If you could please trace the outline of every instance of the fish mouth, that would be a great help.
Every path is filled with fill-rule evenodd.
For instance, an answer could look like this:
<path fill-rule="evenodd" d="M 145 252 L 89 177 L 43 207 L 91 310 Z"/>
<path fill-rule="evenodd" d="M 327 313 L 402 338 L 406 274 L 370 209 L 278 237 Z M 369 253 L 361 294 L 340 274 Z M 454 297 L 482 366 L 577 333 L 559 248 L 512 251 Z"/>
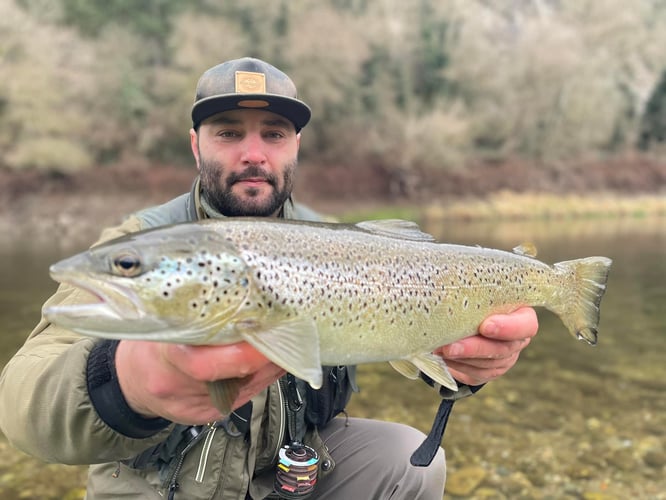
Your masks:
<path fill-rule="evenodd" d="M 61 304 L 45 308 L 44 315 L 47 320 L 55 324 L 81 333 L 92 334 L 96 333 L 100 336 L 111 337 L 114 332 L 121 333 L 129 331 L 147 331 L 165 327 L 163 322 L 149 316 L 142 307 L 140 300 L 132 290 L 119 284 L 102 281 L 91 281 L 88 277 L 61 276 L 52 270 L 51 276 L 57 281 L 71 285 L 87 292 L 97 299 L 97 302 L 90 302 L 74 304 Z"/>

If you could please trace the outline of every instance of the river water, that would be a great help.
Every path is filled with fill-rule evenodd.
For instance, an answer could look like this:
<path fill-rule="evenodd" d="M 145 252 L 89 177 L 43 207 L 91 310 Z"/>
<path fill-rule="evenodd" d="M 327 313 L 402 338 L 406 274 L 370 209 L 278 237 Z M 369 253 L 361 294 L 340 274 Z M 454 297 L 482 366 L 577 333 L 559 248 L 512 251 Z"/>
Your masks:
<path fill-rule="evenodd" d="M 470 398 L 456 403 L 444 439 L 448 463 L 447 499 L 466 498 L 501 499 L 666 499 L 666 222 L 665 218 L 604 220 L 503 223 L 447 223 L 424 221 L 422 226 L 443 241 L 508 249 L 526 241 L 536 244 L 541 261 L 552 262 L 592 255 L 606 255 L 614 260 L 607 291 L 602 304 L 598 346 L 593 347 L 571 338 L 557 318 L 547 311 L 540 311 L 540 332 L 511 371 Z M 38 319 L 41 304 L 56 288 L 47 275 L 48 264 L 79 249 L 5 241 L 0 246 L 0 324 L 4 325 L 0 337 L 0 369 L 13 354 Z M 428 432 L 439 401 L 426 385 L 402 378 L 386 364 L 361 366 L 359 377 L 362 392 L 353 398 L 348 414 L 405 422 Z M 11 448 L 0 434 L 0 498 L 81 499 L 85 468 L 43 464 Z"/>

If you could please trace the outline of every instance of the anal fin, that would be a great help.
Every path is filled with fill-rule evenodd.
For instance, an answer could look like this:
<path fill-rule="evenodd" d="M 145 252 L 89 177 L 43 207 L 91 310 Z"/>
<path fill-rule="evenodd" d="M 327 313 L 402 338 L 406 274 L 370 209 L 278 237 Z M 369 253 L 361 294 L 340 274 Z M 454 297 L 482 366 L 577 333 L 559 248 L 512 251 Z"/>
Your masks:
<path fill-rule="evenodd" d="M 389 361 L 390 365 L 398 372 L 402 375 L 409 379 L 414 380 L 418 378 L 420 370 L 411 361 L 403 359 L 398 360 L 393 360 Z"/>
<path fill-rule="evenodd" d="M 458 391 L 458 385 L 450 373 L 444 361 L 441 357 L 431 353 L 425 353 L 419 355 L 413 356 L 407 359 L 412 363 L 422 372 L 435 382 L 454 391 Z"/>

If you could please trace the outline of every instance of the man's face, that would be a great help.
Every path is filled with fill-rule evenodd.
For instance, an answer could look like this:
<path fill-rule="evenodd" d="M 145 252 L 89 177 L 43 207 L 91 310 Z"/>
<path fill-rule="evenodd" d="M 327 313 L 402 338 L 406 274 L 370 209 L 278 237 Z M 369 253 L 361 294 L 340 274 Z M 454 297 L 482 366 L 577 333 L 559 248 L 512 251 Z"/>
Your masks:
<path fill-rule="evenodd" d="M 276 214 L 290 195 L 293 188 L 293 179 L 297 163 L 297 155 L 300 139 L 292 123 L 279 115 L 264 110 L 234 110 L 217 114 L 203 121 L 197 132 L 190 130 L 192 148 L 201 176 L 201 185 L 209 203 L 225 216 L 270 216 Z"/>

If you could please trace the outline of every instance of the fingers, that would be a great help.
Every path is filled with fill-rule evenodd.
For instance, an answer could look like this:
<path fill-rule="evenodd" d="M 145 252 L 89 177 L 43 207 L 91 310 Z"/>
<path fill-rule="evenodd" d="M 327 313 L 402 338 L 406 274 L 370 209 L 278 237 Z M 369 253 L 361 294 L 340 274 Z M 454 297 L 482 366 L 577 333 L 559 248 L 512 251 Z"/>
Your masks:
<path fill-rule="evenodd" d="M 472 359 L 481 361 L 486 360 L 499 360 L 508 358 L 519 352 L 529 344 L 531 337 L 523 338 L 519 340 L 514 340 L 506 341 L 490 339 L 484 337 L 480 335 L 476 335 L 442 347 L 435 351 L 447 360 L 470 360 Z"/>
<path fill-rule="evenodd" d="M 448 369 L 453 377 L 460 382 L 469 385 L 479 385 L 495 379 L 505 374 L 508 370 L 514 366 L 519 356 L 519 352 L 500 360 L 474 360 L 470 363 L 464 361 L 450 360 L 446 361 Z"/>
<path fill-rule="evenodd" d="M 235 344 L 212 346 L 199 346 L 168 344 L 164 344 L 163 351 L 164 359 L 182 373 L 196 380 L 203 381 L 211 381 L 232 378 L 242 378 L 271 363 L 268 359 L 247 343 L 243 342 Z"/>
<path fill-rule="evenodd" d="M 481 324 L 479 328 L 479 333 L 485 337 L 503 340 L 519 340 L 536 335 L 538 328 L 538 319 L 535 310 L 529 307 L 523 307 L 509 314 L 499 314 L 493 315 L 485 319 Z"/>
<path fill-rule="evenodd" d="M 246 378 L 246 382 L 242 386 L 237 398 L 232 406 L 232 410 L 238 408 L 247 402 L 286 373 L 282 368 L 274 364 L 270 363 Z"/>
<path fill-rule="evenodd" d="M 279 377 L 284 372 L 248 344 L 242 343 L 224 346 L 189 346 L 137 341 L 121 341 L 116 352 L 116 369 L 121 389 L 127 402 L 134 411 L 147 417 L 159 416 L 175 422 L 187 424 L 201 424 L 222 418 L 221 413 L 213 406 L 206 382 L 231 378 L 247 380 L 242 387 L 234 407 L 242 405 Z"/>

